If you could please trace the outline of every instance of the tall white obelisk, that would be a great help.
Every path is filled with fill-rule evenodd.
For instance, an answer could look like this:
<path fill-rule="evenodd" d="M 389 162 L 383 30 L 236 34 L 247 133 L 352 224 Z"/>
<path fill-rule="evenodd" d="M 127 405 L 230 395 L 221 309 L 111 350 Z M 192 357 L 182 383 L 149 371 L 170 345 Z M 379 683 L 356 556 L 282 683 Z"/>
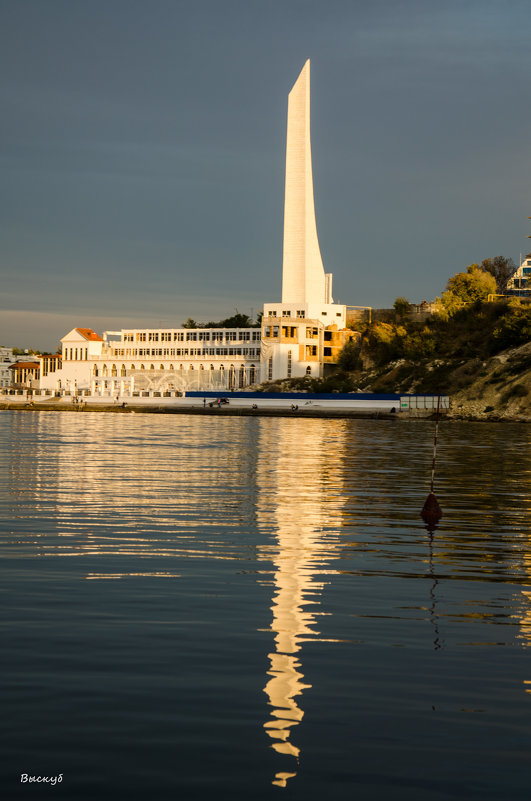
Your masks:
<path fill-rule="evenodd" d="M 311 153 L 310 124 L 310 61 L 307 60 L 289 95 L 288 108 L 284 224 L 282 302 L 308 304 L 334 303 L 331 296 L 331 274 L 325 275 L 318 241 L 315 216 Z"/>

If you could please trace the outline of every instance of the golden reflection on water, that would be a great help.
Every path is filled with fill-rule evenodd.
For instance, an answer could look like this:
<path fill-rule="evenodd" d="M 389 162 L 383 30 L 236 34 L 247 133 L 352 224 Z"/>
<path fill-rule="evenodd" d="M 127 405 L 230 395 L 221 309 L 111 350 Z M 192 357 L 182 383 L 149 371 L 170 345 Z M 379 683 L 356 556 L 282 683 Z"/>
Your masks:
<path fill-rule="evenodd" d="M 420 522 L 416 487 L 424 485 L 429 444 L 423 429 L 416 429 L 410 443 L 408 429 L 390 429 L 387 423 L 371 424 L 369 435 L 349 421 L 253 418 L 135 418 L 119 415 L 41 413 L 16 416 L 9 448 L 6 480 L 14 511 L 24 523 L 14 529 L 12 542 L 28 555 L 91 557 L 84 579 L 100 581 L 143 577 L 180 578 L 169 568 L 171 559 L 198 558 L 233 560 L 248 558 L 235 532 L 261 530 L 255 556 L 273 565 L 271 585 L 272 644 L 263 688 L 269 707 L 264 739 L 287 765 L 274 776 L 273 784 L 284 788 L 295 775 L 301 754 L 298 735 L 304 716 L 303 694 L 312 689 L 312 676 L 304 676 L 303 643 L 322 640 L 318 625 L 328 578 L 338 571 L 329 566 L 346 545 L 357 549 L 368 575 L 388 575 L 429 579 L 429 591 L 424 595 L 434 651 L 446 646 L 439 632 L 440 619 L 497 621 L 508 609 L 503 598 L 494 611 L 487 611 L 484 599 L 462 600 L 459 614 L 447 614 L 440 583 L 445 578 L 504 581 L 531 574 L 531 562 L 525 554 L 523 496 L 529 474 L 524 456 L 519 459 L 524 469 L 514 470 L 514 450 L 503 449 L 495 467 L 490 468 L 478 439 L 466 440 L 468 451 L 465 459 L 457 428 L 452 449 L 446 449 L 446 499 L 454 506 L 418 552 L 418 534 L 411 520 Z M 531 645 L 531 592 L 524 590 L 517 605 L 518 642 L 525 647 Z M 162 570 L 123 572 L 107 557 L 163 558 Z M 32 517 L 51 521 L 48 532 L 32 526 Z M 384 534 L 366 532 L 376 520 L 385 522 Z M 477 603 L 482 613 L 463 613 L 462 607 Z M 361 539 L 352 538 L 352 531 L 366 527 Z M 486 453 L 500 453 L 496 439 Z M 424 450 L 418 445 L 421 433 L 428 444 Z M 469 481 L 467 475 L 481 475 L 481 482 Z M 531 694 L 531 680 L 524 680 L 524 689 Z M 466 487 L 467 495 L 457 495 L 456 487 Z M 419 558 L 428 566 L 419 573 Z M 252 542 L 244 541 L 252 557 Z"/>
<path fill-rule="evenodd" d="M 264 688 L 270 707 L 270 717 L 263 725 L 272 742 L 271 746 L 277 753 L 293 757 L 298 761 L 300 749 L 293 740 L 294 731 L 304 718 L 300 696 L 313 685 L 304 681 L 300 649 L 305 641 L 320 639 L 316 626 L 322 592 L 327 582 L 321 576 L 335 573 L 327 566 L 340 546 L 338 520 L 343 504 L 340 492 L 342 479 L 341 468 L 345 445 L 342 422 L 326 428 L 311 421 L 284 422 L 283 430 L 261 427 L 259 451 L 268 457 L 259 461 L 257 473 L 258 494 L 266 503 L 258 503 L 257 514 L 258 524 L 270 530 L 273 522 L 276 546 L 263 555 L 273 560 L 274 568 L 271 630 L 274 634 L 274 650 L 269 653 L 270 666 L 267 673 L 269 677 Z M 277 772 L 272 783 L 283 788 L 296 774 L 295 770 Z"/>

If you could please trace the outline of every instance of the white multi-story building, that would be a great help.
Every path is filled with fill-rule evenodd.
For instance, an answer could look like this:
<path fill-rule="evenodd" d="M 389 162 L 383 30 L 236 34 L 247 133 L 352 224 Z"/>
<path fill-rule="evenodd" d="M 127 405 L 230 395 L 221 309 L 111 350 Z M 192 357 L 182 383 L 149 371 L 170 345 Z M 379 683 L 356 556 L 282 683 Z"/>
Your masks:
<path fill-rule="evenodd" d="M 62 339 L 62 361 L 42 369 L 40 386 L 44 389 L 65 390 L 73 393 L 86 392 L 95 395 L 129 396 L 136 392 L 173 393 L 196 389 L 238 389 L 250 386 L 260 380 L 260 328 L 226 328 L 124 329 L 120 331 L 105 331 L 102 338 L 91 329 L 75 328 Z"/>
<path fill-rule="evenodd" d="M 12 348 L 4 347 L 0 347 L 0 389 L 8 389 L 12 380 L 12 373 L 9 368 L 13 364 L 17 361 L 17 357 L 14 354 Z"/>

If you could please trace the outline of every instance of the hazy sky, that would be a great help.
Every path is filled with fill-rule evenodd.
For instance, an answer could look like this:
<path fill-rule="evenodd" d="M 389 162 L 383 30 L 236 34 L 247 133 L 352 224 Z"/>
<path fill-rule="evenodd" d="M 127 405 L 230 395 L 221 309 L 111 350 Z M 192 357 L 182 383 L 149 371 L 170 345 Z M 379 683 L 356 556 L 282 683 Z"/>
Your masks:
<path fill-rule="evenodd" d="M 287 96 L 307 57 L 312 63 L 312 147 L 318 231 L 325 269 L 334 273 L 334 300 L 354 305 L 390 306 L 399 294 L 417 302 L 440 294 L 449 276 L 475 261 L 501 254 L 515 258 L 529 247 L 531 118 L 531 2 L 525 0 L 0 0 L 1 183 L 0 344 L 52 348 L 71 327 L 118 328 L 128 325 L 180 325 L 189 315 L 200 322 L 250 310 L 280 298 Z"/>

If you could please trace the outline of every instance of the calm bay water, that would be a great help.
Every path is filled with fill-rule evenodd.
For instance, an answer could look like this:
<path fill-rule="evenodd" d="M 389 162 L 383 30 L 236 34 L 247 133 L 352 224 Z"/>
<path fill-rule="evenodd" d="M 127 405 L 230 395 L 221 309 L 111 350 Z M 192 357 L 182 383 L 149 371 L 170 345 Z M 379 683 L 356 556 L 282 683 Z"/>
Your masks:
<path fill-rule="evenodd" d="M 436 491 L 445 514 L 438 528 L 429 534 L 418 515 L 428 491 L 433 424 L 394 421 L 2 412 L 0 416 L 0 530 L 3 560 L 2 601 L 3 731 L 1 793 L 3 798 L 135 799 L 347 799 L 529 799 L 531 776 L 531 432 L 528 425 L 441 423 Z M 23 774 L 64 778 L 54 787 L 19 782 Z"/>

